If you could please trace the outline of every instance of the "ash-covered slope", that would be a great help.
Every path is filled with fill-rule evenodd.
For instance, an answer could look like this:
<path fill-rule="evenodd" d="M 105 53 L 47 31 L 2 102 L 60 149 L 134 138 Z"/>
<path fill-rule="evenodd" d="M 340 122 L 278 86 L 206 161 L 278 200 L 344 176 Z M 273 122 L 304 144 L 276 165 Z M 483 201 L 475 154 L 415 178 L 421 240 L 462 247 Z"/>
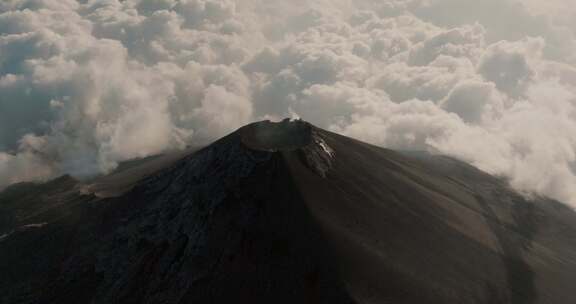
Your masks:
<path fill-rule="evenodd" d="M 127 174 L 101 179 L 97 191 L 116 194 L 108 197 L 85 190 L 91 189 L 67 177 L 43 185 L 18 185 L 0 193 L 0 303 L 418 303 L 576 303 L 576 291 L 571 287 L 576 280 L 576 214 L 567 207 L 547 199 L 528 201 L 512 191 L 500 180 L 452 159 L 415 153 L 403 154 L 372 146 L 316 128 L 307 123 L 285 121 L 278 124 L 262 122 L 246 126 L 206 148 L 177 160 L 166 161 L 135 172 L 145 177 L 135 184 L 121 181 L 135 179 Z M 113 183 L 123 183 L 112 192 L 102 188 Z"/>

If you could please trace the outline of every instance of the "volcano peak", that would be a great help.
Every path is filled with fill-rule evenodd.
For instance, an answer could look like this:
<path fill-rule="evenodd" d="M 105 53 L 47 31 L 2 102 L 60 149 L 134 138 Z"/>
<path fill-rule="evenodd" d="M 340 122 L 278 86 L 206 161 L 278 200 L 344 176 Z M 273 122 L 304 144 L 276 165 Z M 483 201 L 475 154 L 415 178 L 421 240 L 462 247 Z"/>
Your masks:
<path fill-rule="evenodd" d="M 322 130 L 315 127 L 309 123 L 299 119 L 293 120 L 287 118 L 279 122 L 264 121 L 253 123 L 242 128 L 239 131 L 242 143 L 247 147 L 254 150 L 273 152 L 289 152 L 294 151 L 299 153 L 307 166 L 323 177 L 326 177 L 328 171 L 332 168 L 335 151 L 327 144 L 322 135 Z"/>
<path fill-rule="evenodd" d="M 79 183 L 72 181 L 33 185 L 0 194 L 0 303 L 14 304 L 31 303 L 203 303 L 226 304 L 231 302 L 349 304 L 387 303 L 536 304 L 574 304 L 576 299 L 572 286 L 576 278 L 576 213 L 559 203 L 543 198 L 530 201 L 510 189 L 505 182 L 454 159 L 422 153 L 395 152 L 327 131 L 299 119 L 279 122 L 262 121 L 248 125 L 202 149 L 170 158 L 153 160 L 99 181 L 106 185 L 133 184 L 128 191 L 109 196 L 78 193 Z"/>

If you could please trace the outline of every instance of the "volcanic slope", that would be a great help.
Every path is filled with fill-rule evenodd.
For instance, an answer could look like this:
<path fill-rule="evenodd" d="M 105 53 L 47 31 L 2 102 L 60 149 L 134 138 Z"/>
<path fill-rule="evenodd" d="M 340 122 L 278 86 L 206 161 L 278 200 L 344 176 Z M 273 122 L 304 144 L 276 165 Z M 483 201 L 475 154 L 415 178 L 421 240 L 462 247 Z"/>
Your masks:
<path fill-rule="evenodd" d="M 428 303 L 489 304 L 576 303 L 576 214 L 569 208 L 555 201 L 543 198 L 527 200 L 510 189 L 505 182 L 453 159 L 421 153 L 394 152 L 322 130 L 302 121 L 265 122 L 246 126 L 199 151 L 149 165 L 145 162 L 137 168 L 99 179 L 99 187 L 87 186 L 69 177 L 64 177 L 45 184 L 18 184 L 0 193 L 0 303 L 331 303 Z M 110 191 L 103 188 L 116 182 L 123 185 Z M 94 190 L 115 195 L 99 195 Z M 130 177 L 131 172 L 137 172 L 138 178 Z"/>

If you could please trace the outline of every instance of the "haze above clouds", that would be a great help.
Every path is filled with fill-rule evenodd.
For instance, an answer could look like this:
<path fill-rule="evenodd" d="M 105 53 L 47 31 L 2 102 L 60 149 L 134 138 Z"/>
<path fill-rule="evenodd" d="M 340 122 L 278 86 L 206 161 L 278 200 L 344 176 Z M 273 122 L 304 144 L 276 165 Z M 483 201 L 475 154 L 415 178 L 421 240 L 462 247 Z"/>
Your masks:
<path fill-rule="evenodd" d="M 44 180 L 66 173 L 81 177 L 112 171 L 119 162 L 209 142 L 253 120 L 300 117 L 321 127 L 390 148 L 426 150 L 456 157 L 491 173 L 508 178 L 512 186 L 523 192 L 547 195 L 576 206 L 576 5 L 570 1 L 462 0 L 323 0 L 179 0 L 7 0 L 0 2 L 0 186 L 22 181 Z"/>

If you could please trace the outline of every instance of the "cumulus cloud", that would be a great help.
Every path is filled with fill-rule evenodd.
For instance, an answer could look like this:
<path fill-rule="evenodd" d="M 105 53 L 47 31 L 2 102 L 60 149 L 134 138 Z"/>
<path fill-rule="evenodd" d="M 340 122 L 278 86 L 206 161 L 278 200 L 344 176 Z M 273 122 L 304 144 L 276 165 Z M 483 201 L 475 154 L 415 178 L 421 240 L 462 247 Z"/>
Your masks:
<path fill-rule="evenodd" d="M 84 177 L 112 171 L 119 162 L 194 145 L 205 144 L 252 120 L 297 116 L 323 127 L 394 149 L 418 149 L 451 155 L 509 180 L 512 186 L 523 192 L 546 195 L 576 205 L 576 66 L 576 33 L 573 15 L 576 6 L 565 0 L 542 1 L 494 0 L 358 0 L 291 1 L 267 0 L 9 0 L 0 2 L 0 187 L 20 181 L 45 180 L 64 173 Z"/>

